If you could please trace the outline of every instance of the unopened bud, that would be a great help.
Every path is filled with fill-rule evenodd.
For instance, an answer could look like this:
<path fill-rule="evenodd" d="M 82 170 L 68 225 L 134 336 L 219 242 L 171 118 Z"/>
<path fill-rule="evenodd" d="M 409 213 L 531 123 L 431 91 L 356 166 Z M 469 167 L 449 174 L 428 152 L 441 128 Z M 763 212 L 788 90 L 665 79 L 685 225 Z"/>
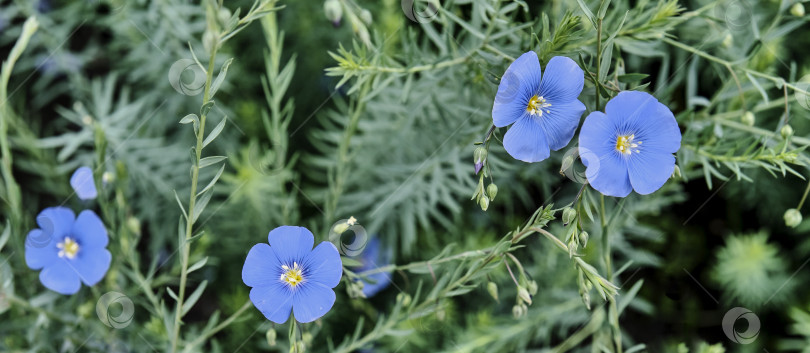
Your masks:
<path fill-rule="evenodd" d="M 410 305 L 411 301 L 412 300 L 410 295 L 406 293 L 401 293 L 397 295 L 397 300 L 401 303 L 403 307 L 406 307 Z"/>
<path fill-rule="evenodd" d="M 532 299 L 530 294 L 527 289 L 519 285 L 518 290 L 518 297 L 524 302 L 525 302 L 530 305 L 532 304 Z"/>
<path fill-rule="evenodd" d="M 791 14 L 797 17 L 803 17 L 805 14 L 805 9 L 802 3 L 796 3 L 792 6 L 790 10 Z"/>
<path fill-rule="evenodd" d="M 436 312 L 436 317 L 438 321 L 444 321 L 446 317 L 446 311 L 442 309 L 441 309 Z"/>
<path fill-rule="evenodd" d="M 360 14 L 360 19 L 368 25 L 371 25 L 372 21 L 372 15 L 370 11 L 366 9 L 363 9 Z"/>
<path fill-rule="evenodd" d="M 753 113 L 749 111 L 747 111 L 742 115 L 741 119 L 742 123 L 748 126 L 753 126 L 755 122 L 755 117 Z"/>
<path fill-rule="evenodd" d="M 562 164 L 560 169 L 560 173 L 561 175 L 565 175 L 565 171 L 566 171 L 571 168 L 575 160 L 574 156 L 570 155 L 566 155 L 562 161 Z"/>
<path fill-rule="evenodd" d="M 567 207 L 563 210 L 563 212 L 562 219 L 564 224 L 566 225 L 570 223 L 575 220 L 577 213 L 573 208 Z"/>
<path fill-rule="evenodd" d="M 334 26 L 338 26 L 342 18 L 342 6 L 338 0 L 326 0 L 324 3 L 324 12 L 327 19 L 332 22 Z"/>
<path fill-rule="evenodd" d="M 204 49 L 209 53 L 216 47 L 218 43 L 217 44 L 218 39 L 216 34 L 212 31 L 210 30 L 206 30 L 203 35 L 203 41 Z"/>
<path fill-rule="evenodd" d="M 311 344 L 313 340 L 313 335 L 309 332 L 304 332 L 302 335 L 302 342 L 306 344 L 307 345 L 311 345 Z"/>
<path fill-rule="evenodd" d="M 482 195 L 479 200 L 479 204 L 482 210 L 485 211 L 488 209 L 489 203 L 490 201 L 488 197 L 483 195 Z"/>
<path fill-rule="evenodd" d="M 229 9 L 223 7 L 218 11 L 217 16 L 218 20 L 223 27 L 227 26 L 229 22 L 231 17 L 231 13 Z"/>
<path fill-rule="evenodd" d="M 681 171 L 678 165 L 675 165 L 674 168 L 673 172 L 672 177 L 677 178 L 681 178 L 682 176 Z"/>
<path fill-rule="evenodd" d="M 270 328 L 266 333 L 266 338 L 268 345 L 272 347 L 276 345 L 276 339 L 277 335 L 276 331 L 272 328 Z"/>
<path fill-rule="evenodd" d="M 587 231 L 583 231 L 579 233 L 579 235 L 578 239 L 580 244 L 583 248 L 585 248 L 589 239 L 589 235 Z"/>
<path fill-rule="evenodd" d="M 477 163 L 483 163 L 483 162 L 487 157 L 487 152 L 486 148 L 478 146 L 474 151 L 474 162 Z"/>
<path fill-rule="evenodd" d="M 787 139 L 793 135 L 794 131 L 793 128 L 788 124 L 786 124 L 781 128 L 780 133 L 783 139 Z"/>
<path fill-rule="evenodd" d="M 498 191 L 498 187 L 494 184 L 490 184 L 487 188 L 487 195 L 489 196 L 490 200 L 494 201 Z"/>
<path fill-rule="evenodd" d="M 513 306 L 512 311 L 514 318 L 521 318 L 526 312 L 526 310 L 522 304 L 517 305 Z"/>
<path fill-rule="evenodd" d="M 492 282 L 488 282 L 487 285 L 487 290 L 492 297 L 497 301 L 499 300 L 498 297 L 498 288 L 496 283 Z"/>
<path fill-rule="evenodd" d="M 787 226 L 793 228 L 800 224 L 802 220 L 802 216 L 800 212 L 796 209 L 795 208 L 791 208 L 784 213 L 784 219 Z"/>
<path fill-rule="evenodd" d="M 583 302 L 588 310 L 590 310 L 591 306 L 590 305 L 590 297 L 588 293 L 589 292 L 582 292 L 581 297 Z"/>
<path fill-rule="evenodd" d="M 727 33 L 722 42 L 722 45 L 727 48 L 729 48 L 732 46 L 733 42 L 733 38 L 731 34 L 729 33 Z"/>

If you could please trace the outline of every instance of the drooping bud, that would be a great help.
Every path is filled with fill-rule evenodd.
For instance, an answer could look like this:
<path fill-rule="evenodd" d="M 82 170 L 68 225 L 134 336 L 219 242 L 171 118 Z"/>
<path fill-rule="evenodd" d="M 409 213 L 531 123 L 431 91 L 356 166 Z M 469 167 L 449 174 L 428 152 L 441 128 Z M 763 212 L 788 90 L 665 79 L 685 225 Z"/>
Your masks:
<path fill-rule="evenodd" d="M 490 282 L 487 283 L 487 290 L 492 297 L 497 301 L 499 301 L 498 296 L 498 288 L 496 283 L 490 281 Z"/>
<path fill-rule="evenodd" d="M 733 42 L 733 38 L 731 34 L 732 33 L 727 33 L 722 42 L 722 45 L 727 48 L 729 48 L 732 46 Z"/>
<path fill-rule="evenodd" d="M 487 157 L 487 150 L 483 147 L 477 147 L 474 151 L 474 156 L 475 172 L 476 176 L 480 171 L 482 168 Z"/>
<path fill-rule="evenodd" d="M 566 225 L 570 223 L 575 220 L 577 213 L 573 208 L 567 207 L 563 210 L 563 213 L 562 218 L 564 225 Z"/>
<path fill-rule="evenodd" d="M 676 164 L 673 171 L 672 177 L 677 178 L 681 178 L 682 176 L 681 171 L 678 165 Z"/>
<path fill-rule="evenodd" d="M 566 155 L 562 161 L 562 163 L 559 174 L 564 175 L 566 171 L 571 168 L 575 160 L 574 156 L 570 155 Z"/>
<path fill-rule="evenodd" d="M 518 297 L 524 302 L 530 305 L 532 304 L 532 299 L 530 294 L 527 289 L 522 286 L 518 286 Z"/>
<path fill-rule="evenodd" d="M 479 204 L 482 210 L 485 211 L 488 209 L 489 203 L 490 201 L 488 197 L 484 195 L 482 195 L 479 200 Z"/>
<path fill-rule="evenodd" d="M 793 128 L 788 124 L 786 124 L 781 128 L 780 133 L 783 139 L 787 139 L 793 135 L 794 131 Z"/>
<path fill-rule="evenodd" d="M 512 311 L 514 318 L 518 319 L 519 318 L 526 314 L 527 308 L 522 304 L 518 304 L 514 306 L 513 305 Z"/>
<path fill-rule="evenodd" d="M 784 219 L 787 226 L 793 228 L 800 224 L 802 220 L 802 216 L 800 212 L 796 209 L 792 208 L 787 210 L 784 214 Z"/>
<path fill-rule="evenodd" d="M 755 122 L 755 117 L 753 113 L 749 111 L 747 111 L 742 115 L 741 119 L 742 123 L 748 126 L 753 126 Z"/>
<path fill-rule="evenodd" d="M 805 9 L 802 3 L 797 2 L 792 6 L 790 10 L 791 14 L 797 17 L 803 17 L 805 14 Z"/>
<path fill-rule="evenodd" d="M 366 9 L 363 9 L 360 14 L 360 19 L 368 25 L 371 25 L 372 21 L 372 15 L 370 11 Z"/>
<path fill-rule="evenodd" d="M 498 191 L 498 187 L 494 184 L 490 184 L 487 188 L 487 194 L 492 202 L 493 201 L 494 201 Z"/>
<path fill-rule="evenodd" d="M 327 19 L 332 22 L 335 27 L 339 26 L 342 18 L 342 6 L 338 0 L 326 0 L 324 3 L 324 12 Z"/>
<path fill-rule="evenodd" d="M 271 327 L 266 333 L 266 338 L 268 345 L 272 347 L 276 345 L 276 340 L 277 334 L 275 330 Z"/>
<path fill-rule="evenodd" d="M 579 235 L 578 239 L 580 244 L 583 248 L 585 248 L 589 239 L 589 235 L 587 231 L 583 231 L 579 233 Z"/>

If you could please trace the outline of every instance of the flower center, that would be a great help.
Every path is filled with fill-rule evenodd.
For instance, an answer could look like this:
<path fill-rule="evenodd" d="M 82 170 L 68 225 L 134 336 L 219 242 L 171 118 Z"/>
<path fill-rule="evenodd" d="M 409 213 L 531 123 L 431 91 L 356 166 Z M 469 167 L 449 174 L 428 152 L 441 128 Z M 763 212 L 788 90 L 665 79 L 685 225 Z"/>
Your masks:
<path fill-rule="evenodd" d="M 295 261 L 292 267 L 285 265 L 281 266 L 283 271 L 279 279 L 293 288 L 304 281 L 303 273 L 303 269 Z"/>
<path fill-rule="evenodd" d="M 534 95 L 529 101 L 527 108 L 527 112 L 532 115 L 540 117 L 543 113 L 545 108 L 549 107 L 552 105 L 546 102 L 545 98 L 541 96 Z M 547 109 L 545 109 L 546 114 L 551 112 Z"/>
<path fill-rule="evenodd" d="M 66 237 L 63 242 L 58 243 L 57 246 L 60 249 L 57 256 L 61 257 L 71 259 L 75 258 L 79 250 L 79 244 L 73 239 L 69 237 Z"/>
<path fill-rule="evenodd" d="M 629 135 L 621 135 L 617 136 L 616 143 L 616 150 L 622 154 L 629 155 L 633 153 L 640 153 L 640 150 L 638 148 L 642 143 L 642 141 L 635 141 L 635 134 Z"/>

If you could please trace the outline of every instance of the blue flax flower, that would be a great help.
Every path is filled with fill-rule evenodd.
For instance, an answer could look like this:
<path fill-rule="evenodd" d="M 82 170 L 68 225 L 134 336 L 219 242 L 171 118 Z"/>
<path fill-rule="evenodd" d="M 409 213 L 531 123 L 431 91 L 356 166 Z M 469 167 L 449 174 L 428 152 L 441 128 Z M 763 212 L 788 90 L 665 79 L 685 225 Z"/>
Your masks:
<path fill-rule="evenodd" d="M 680 149 L 681 134 L 677 123 L 671 111 L 648 93 L 636 91 L 626 91 L 620 93 L 606 104 L 605 113 L 596 111 L 588 115 L 582 127 L 579 137 L 579 145 L 583 163 L 587 166 L 586 176 L 590 184 L 601 193 L 608 196 L 625 197 L 633 190 L 640 194 L 649 194 L 659 189 L 667 181 L 674 171 L 675 159 L 673 154 Z"/>
<path fill-rule="evenodd" d="M 94 212 L 89 210 L 82 211 L 76 218 L 72 210 L 64 207 L 51 207 L 43 210 L 37 217 L 38 228 L 30 231 L 26 238 L 25 251 L 25 258 L 27 266 L 34 270 L 42 269 L 39 276 L 41 283 L 49 289 L 62 294 L 74 294 L 80 289 L 82 281 L 89 286 L 93 286 L 103 278 L 109 268 L 111 261 L 111 253 L 106 249 L 109 239 L 104 224 Z"/>
<path fill-rule="evenodd" d="M 314 239 L 313 234 L 304 227 L 282 226 L 271 231 L 268 236 L 269 245 L 262 243 L 255 245 L 248 253 L 242 272 L 243 283 L 252 288 L 249 295 L 252 302 L 264 315 L 267 319 L 279 324 L 286 322 L 292 309 L 297 321 L 304 323 L 311 322 L 321 317 L 331 309 L 336 299 L 333 289 L 340 281 L 342 274 L 342 263 L 336 247 L 331 242 L 322 242 L 313 250 Z"/>
<path fill-rule="evenodd" d="M 499 85 L 492 112 L 494 126 L 501 127 L 513 124 L 504 137 L 504 147 L 509 154 L 516 159 L 527 162 L 537 162 L 548 158 L 551 150 L 558 150 L 566 146 L 572 138 L 579 123 L 579 119 L 585 110 L 584 104 L 577 99 L 583 88 L 584 76 L 582 69 L 572 60 L 566 57 L 553 57 L 548 64 L 543 77 L 538 58 L 535 52 L 531 51 L 522 55 L 511 64 L 504 74 Z"/>
<path fill-rule="evenodd" d="M 356 267 L 355 271 L 359 273 L 367 271 L 375 270 L 381 267 L 389 265 L 390 259 L 390 252 L 384 251 L 378 238 L 371 238 L 365 248 L 360 259 L 361 265 Z M 365 276 L 369 281 L 362 279 L 363 285 L 363 293 L 367 299 L 373 296 L 390 285 L 391 281 L 390 275 L 391 271 L 376 272 L 369 275 Z"/>
<path fill-rule="evenodd" d="M 97 198 L 97 190 L 94 182 L 92 170 L 88 167 L 80 167 L 75 171 L 70 180 L 70 183 L 80 200 L 89 200 Z"/>

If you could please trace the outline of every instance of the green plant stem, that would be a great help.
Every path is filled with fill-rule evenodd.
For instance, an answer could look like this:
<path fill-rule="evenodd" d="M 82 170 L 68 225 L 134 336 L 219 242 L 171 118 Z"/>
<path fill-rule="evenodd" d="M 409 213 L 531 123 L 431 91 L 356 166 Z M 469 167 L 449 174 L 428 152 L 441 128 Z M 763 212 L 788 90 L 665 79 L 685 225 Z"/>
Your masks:
<path fill-rule="evenodd" d="M 693 47 L 679 42 L 666 37 L 664 37 L 660 40 L 666 43 L 699 56 L 708 60 L 713 61 L 729 68 L 735 68 L 745 73 L 772 81 L 778 86 L 783 85 L 805 95 L 810 95 L 808 91 L 800 88 L 793 84 L 787 82 L 782 78 L 777 76 L 773 76 L 743 67 L 737 67 L 731 62 L 712 55 Z"/>
<path fill-rule="evenodd" d="M 226 319 L 210 330 L 202 333 L 197 337 L 190 343 L 187 345 L 190 347 L 194 347 L 205 342 L 207 339 L 228 326 L 239 317 L 246 310 L 252 306 L 252 302 L 248 299 L 239 309 Z"/>
<path fill-rule="evenodd" d="M 595 111 L 600 111 L 600 96 L 599 87 L 601 78 L 600 77 L 601 58 L 602 52 L 602 43 L 601 39 L 602 33 L 602 20 L 600 17 L 597 21 L 597 40 L 596 71 L 595 94 Z"/>
<path fill-rule="evenodd" d="M 203 139 L 205 135 L 205 130 L 206 114 L 200 115 L 200 123 L 199 130 L 196 137 L 195 160 L 192 169 L 191 187 L 189 203 L 186 220 L 186 229 L 183 243 L 178 245 L 181 247 L 181 274 L 175 316 L 174 324 L 171 342 L 171 352 L 176 352 L 180 333 L 180 328 L 182 317 L 182 309 L 184 302 L 184 298 L 188 273 L 188 266 L 190 250 L 190 240 L 192 236 L 194 221 L 193 215 L 197 196 L 197 191 L 199 175 L 199 164 L 203 147 Z M 214 45 L 210 54 L 206 80 L 203 98 L 203 105 L 207 104 L 210 99 L 210 89 L 213 78 L 214 66 L 218 45 Z"/>
<path fill-rule="evenodd" d="M 808 194 L 810 191 L 810 182 L 808 182 L 808 184 L 806 187 L 802 197 L 796 209 L 800 211 L 803 205 L 807 198 Z"/>

